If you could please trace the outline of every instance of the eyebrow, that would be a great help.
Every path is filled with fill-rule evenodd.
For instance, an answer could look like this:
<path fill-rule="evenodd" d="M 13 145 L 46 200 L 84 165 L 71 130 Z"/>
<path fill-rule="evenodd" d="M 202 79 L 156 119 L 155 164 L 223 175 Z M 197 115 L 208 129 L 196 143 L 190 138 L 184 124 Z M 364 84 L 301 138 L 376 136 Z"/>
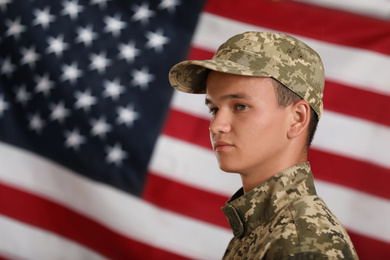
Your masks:
<path fill-rule="evenodd" d="M 219 98 L 222 100 L 233 99 L 243 99 L 252 100 L 253 98 L 243 93 L 233 93 L 235 94 L 231 94 L 225 95 Z M 206 98 L 205 100 L 205 104 L 207 105 L 211 103 L 213 103 L 210 99 Z"/>

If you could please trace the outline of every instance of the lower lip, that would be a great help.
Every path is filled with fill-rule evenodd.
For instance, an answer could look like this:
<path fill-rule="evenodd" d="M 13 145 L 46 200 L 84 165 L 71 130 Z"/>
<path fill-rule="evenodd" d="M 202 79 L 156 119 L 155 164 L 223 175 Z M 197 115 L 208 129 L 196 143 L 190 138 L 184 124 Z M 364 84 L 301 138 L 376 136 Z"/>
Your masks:
<path fill-rule="evenodd" d="M 219 145 L 221 146 L 217 146 L 215 149 L 215 151 L 223 151 L 233 147 L 232 145 Z"/>

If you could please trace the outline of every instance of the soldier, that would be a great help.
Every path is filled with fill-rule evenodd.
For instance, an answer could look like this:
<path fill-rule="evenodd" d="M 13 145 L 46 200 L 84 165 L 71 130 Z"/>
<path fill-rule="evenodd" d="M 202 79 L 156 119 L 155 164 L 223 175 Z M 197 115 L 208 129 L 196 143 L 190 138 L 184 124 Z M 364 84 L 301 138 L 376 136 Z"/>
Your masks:
<path fill-rule="evenodd" d="M 175 65 L 169 73 L 169 79 L 172 86 L 178 90 L 189 93 L 206 93 L 205 101 L 212 115 L 209 130 L 214 151 L 221 169 L 227 172 L 234 172 L 240 174 L 243 187 L 235 193 L 222 209 L 228 220 L 234 235 L 224 255 L 225 259 L 358 259 L 355 249 L 346 231 L 316 192 L 307 153 L 323 110 L 324 70 L 321 59 L 315 51 L 299 40 L 281 33 L 256 32 L 245 32 L 229 39 L 221 45 L 211 60 L 195 61 L 184 61 Z"/>

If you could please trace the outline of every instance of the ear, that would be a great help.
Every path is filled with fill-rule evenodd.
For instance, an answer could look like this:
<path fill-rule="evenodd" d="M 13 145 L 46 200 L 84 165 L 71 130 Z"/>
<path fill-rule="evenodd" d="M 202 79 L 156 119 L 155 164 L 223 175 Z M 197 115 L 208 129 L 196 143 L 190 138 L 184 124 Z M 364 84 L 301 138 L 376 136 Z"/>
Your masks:
<path fill-rule="evenodd" d="M 294 138 L 300 136 L 308 127 L 310 119 L 310 106 L 307 102 L 303 100 L 300 100 L 291 106 L 291 121 L 290 126 L 286 135 L 290 138 Z"/>

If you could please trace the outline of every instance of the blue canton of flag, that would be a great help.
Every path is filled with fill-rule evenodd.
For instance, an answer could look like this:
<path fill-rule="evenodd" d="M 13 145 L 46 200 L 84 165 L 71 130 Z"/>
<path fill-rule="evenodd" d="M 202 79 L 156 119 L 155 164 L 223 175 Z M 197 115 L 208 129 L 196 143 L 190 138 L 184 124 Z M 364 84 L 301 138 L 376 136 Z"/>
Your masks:
<path fill-rule="evenodd" d="M 191 38 L 203 1 L 181 1 L 177 0 L 143 1 L 82 0 L 44 1 L 0 1 L 0 137 L 2 141 L 27 149 L 42 155 L 97 181 L 106 183 L 136 195 L 140 195 L 145 181 L 147 167 L 156 139 L 160 132 L 164 122 L 172 93 L 167 77 L 169 69 L 177 62 L 186 58 Z"/>

